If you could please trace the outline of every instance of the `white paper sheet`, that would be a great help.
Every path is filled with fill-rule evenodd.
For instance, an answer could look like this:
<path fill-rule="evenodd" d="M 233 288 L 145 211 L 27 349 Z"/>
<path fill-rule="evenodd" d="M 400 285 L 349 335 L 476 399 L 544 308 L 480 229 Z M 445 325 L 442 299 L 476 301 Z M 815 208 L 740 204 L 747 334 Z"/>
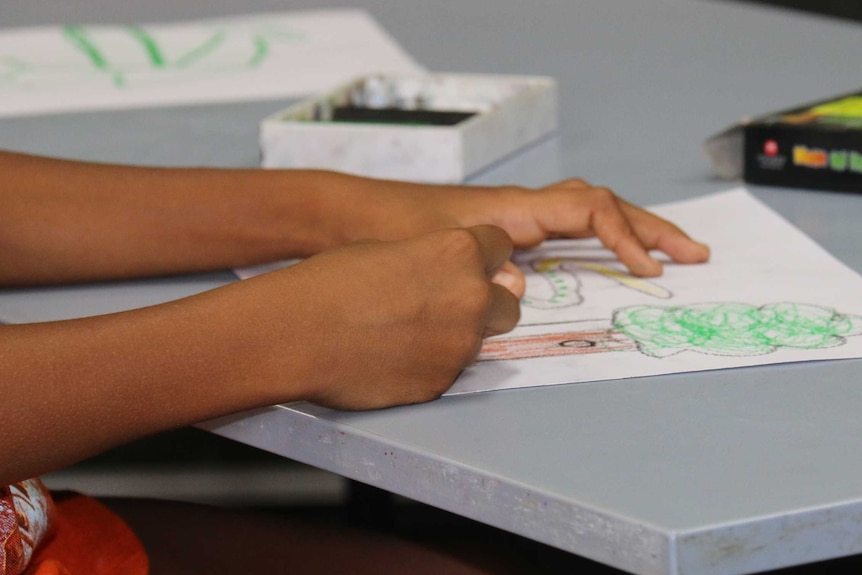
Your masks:
<path fill-rule="evenodd" d="M 0 30 L 0 116 L 24 115 L 68 111 L 219 102 L 294 97 L 329 91 L 342 83 L 364 74 L 380 72 L 415 72 L 423 70 L 366 12 L 355 10 L 316 11 L 272 13 L 165 24 L 117 26 L 73 25 Z"/>
<path fill-rule="evenodd" d="M 463 373 L 448 394 L 612 379 L 798 361 L 862 357 L 862 278 L 742 188 L 721 194 L 650 208 L 712 246 L 711 262 L 692 266 L 668 263 L 662 277 L 646 280 L 630 277 L 612 255 L 593 241 L 548 242 L 539 249 L 517 255 L 517 262 L 528 275 L 528 291 L 522 305 L 522 320 L 514 332 L 487 341 L 479 361 Z"/>

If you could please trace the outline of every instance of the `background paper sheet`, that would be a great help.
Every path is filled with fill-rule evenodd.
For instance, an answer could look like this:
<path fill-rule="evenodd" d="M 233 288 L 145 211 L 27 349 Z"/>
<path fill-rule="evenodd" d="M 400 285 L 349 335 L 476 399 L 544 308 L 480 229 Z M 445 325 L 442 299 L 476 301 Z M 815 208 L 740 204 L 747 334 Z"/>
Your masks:
<path fill-rule="evenodd" d="M 296 97 L 330 90 L 358 76 L 375 72 L 411 73 L 423 70 L 366 12 L 353 10 L 268 13 L 235 17 L 164 24 L 117 26 L 73 25 L 0 30 L 0 117 L 68 111 L 221 102 L 243 100 Z"/>
<path fill-rule="evenodd" d="M 537 249 L 517 255 L 517 262 L 528 275 L 528 291 L 522 305 L 522 320 L 514 332 L 487 341 L 479 361 L 465 371 L 448 394 L 522 387 L 592 381 L 786 362 L 862 357 L 862 278 L 742 188 L 705 197 L 651 208 L 712 248 L 711 262 L 692 266 L 667 263 L 662 277 L 645 280 L 630 277 L 612 255 L 593 240 L 549 242 Z"/>

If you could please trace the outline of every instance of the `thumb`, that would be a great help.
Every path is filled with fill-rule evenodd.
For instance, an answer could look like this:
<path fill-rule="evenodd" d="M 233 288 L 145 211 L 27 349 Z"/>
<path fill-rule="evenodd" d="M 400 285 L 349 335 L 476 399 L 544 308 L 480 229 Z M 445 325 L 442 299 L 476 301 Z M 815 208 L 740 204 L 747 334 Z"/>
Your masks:
<path fill-rule="evenodd" d="M 522 272 L 515 264 L 510 261 L 506 261 L 491 277 L 491 281 L 507 289 L 520 299 L 524 296 L 526 288 L 526 281 Z"/>

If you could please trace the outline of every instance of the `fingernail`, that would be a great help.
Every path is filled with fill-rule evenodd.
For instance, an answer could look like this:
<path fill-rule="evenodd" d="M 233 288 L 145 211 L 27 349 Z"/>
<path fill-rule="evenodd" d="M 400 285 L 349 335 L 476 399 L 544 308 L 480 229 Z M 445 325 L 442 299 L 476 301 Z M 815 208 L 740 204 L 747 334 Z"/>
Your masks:
<path fill-rule="evenodd" d="M 524 295 L 525 287 L 521 278 L 510 272 L 502 269 L 495 273 L 491 281 L 506 288 L 514 294 L 520 299 Z"/>
<path fill-rule="evenodd" d="M 663 271 L 663 264 L 651 256 L 648 255 L 644 262 L 643 271 L 640 275 L 643 277 L 656 277 L 662 275 Z"/>

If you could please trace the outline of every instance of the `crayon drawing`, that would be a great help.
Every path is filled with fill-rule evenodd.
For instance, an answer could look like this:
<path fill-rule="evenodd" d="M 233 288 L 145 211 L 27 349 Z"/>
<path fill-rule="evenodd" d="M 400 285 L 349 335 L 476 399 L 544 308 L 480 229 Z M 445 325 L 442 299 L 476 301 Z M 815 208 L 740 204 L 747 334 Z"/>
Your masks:
<path fill-rule="evenodd" d="M 149 85 L 193 81 L 201 76 L 237 74 L 260 67 L 277 52 L 281 45 L 302 44 L 307 38 L 301 30 L 262 24 L 242 29 L 223 26 L 203 27 L 193 32 L 179 35 L 155 31 L 139 26 L 120 26 L 108 29 L 75 25 L 63 26 L 59 32 L 69 49 L 64 58 L 46 62 L 25 53 L 0 53 L 0 90 L 39 90 L 48 86 L 79 85 L 89 82 L 108 85 L 121 91 Z"/>
<path fill-rule="evenodd" d="M 98 25 L 75 24 L 0 30 L 0 114 L 4 116 L 67 111 L 294 97 L 324 92 L 364 74 L 383 72 L 416 73 L 422 69 L 365 11 L 341 9 L 270 13 L 173 23 Z"/>
<path fill-rule="evenodd" d="M 668 299 L 673 296 L 670 291 L 652 281 L 633 276 L 604 264 L 570 258 L 556 257 L 554 258 L 540 258 L 526 264 L 525 274 L 535 273 L 546 282 L 549 293 L 542 294 L 533 292 L 527 294 L 521 302 L 524 307 L 539 309 L 553 309 L 579 305 L 584 301 L 581 293 L 582 283 L 578 276 L 591 272 L 610 279 L 627 288 L 661 299 Z"/>
<path fill-rule="evenodd" d="M 657 359 L 688 351 L 723 356 L 751 356 L 771 353 L 780 348 L 807 350 L 844 345 L 849 337 L 862 334 L 862 316 L 842 313 L 822 306 L 793 303 L 768 304 L 760 307 L 739 303 L 709 303 L 684 306 L 639 305 L 616 310 L 606 330 L 569 331 L 496 338 L 485 342 L 477 361 L 507 360 L 616 351 L 637 351 Z"/>
<path fill-rule="evenodd" d="M 509 333 L 486 339 L 476 362 L 465 370 L 448 393 L 453 394 L 499 389 L 597 381 L 778 363 L 862 357 L 862 278 L 756 199 L 742 188 L 650 209 L 711 246 L 711 262 L 699 265 L 679 265 L 656 252 L 665 264 L 662 276 L 648 279 L 630 276 L 620 262 L 596 240 L 554 240 L 529 251 L 515 254 L 514 261 L 526 275 L 527 290 L 521 306 L 521 322 Z"/>

